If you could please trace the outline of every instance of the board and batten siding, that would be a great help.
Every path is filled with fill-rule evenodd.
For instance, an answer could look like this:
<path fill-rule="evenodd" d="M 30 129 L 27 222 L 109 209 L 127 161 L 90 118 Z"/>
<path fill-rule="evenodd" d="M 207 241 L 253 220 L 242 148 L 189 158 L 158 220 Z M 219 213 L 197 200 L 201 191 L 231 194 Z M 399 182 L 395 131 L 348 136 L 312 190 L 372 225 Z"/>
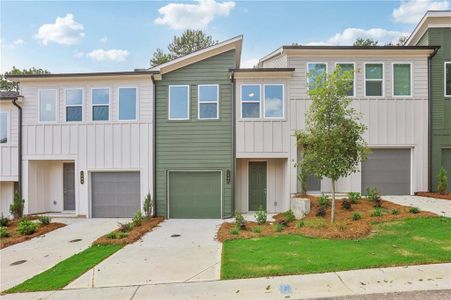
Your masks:
<path fill-rule="evenodd" d="M 226 170 L 232 171 L 233 158 L 232 143 L 232 83 L 229 77 L 229 68 L 235 68 L 235 51 L 232 50 L 162 75 L 162 80 L 156 82 L 156 190 L 157 214 L 167 217 L 167 172 L 173 170 L 221 170 L 223 174 L 223 217 L 232 216 L 232 185 L 226 182 Z M 198 84 L 219 84 L 219 120 L 198 120 Z M 169 85 L 189 85 L 189 96 L 190 100 L 189 115 L 190 119 L 185 121 L 168 120 L 168 93 Z"/>
<path fill-rule="evenodd" d="M 11 101 L 0 101 L 0 112 L 7 112 L 8 118 L 8 140 L 6 144 L 0 144 L 0 181 L 18 181 L 18 109 L 13 105 Z"/>
<path fill-rule="evenodd" d="M 96 171 L 110 171 L 133 170 L 141 171 L 141 202 L 147 193 L 152 192 L 152 121 L 153 99 L 153 85 L 149 76 L 131 76 L 118 78 L 101 78 L 91 77 L 64 79 L 55 79 L 21 83 L 21 93 L 24 97 L 23 112 L 23 148 L 24 170 L 24 198 L 29 199 L 33 182 L 34 165 L 27 163 L 34 160 L 52 160 L 75 161 L 75 188 L 77 213 L 83 215 L 89 215 L 90 183 L 89 172 Z M 118 87 L 137 87 L 137 100 L 138 112 L 136 121 L 118 121 Z M 91 121 L 91 89 L 97 87 L 110 87 L 110 121 Z M 38 118 L 38 93 L 40 89 L 57 89 L 57 123 L 39 123 Z M 66 88 L 84 88 L 83 117 L 83 122 L 65 122 L 65 92 Z M 85 183 L 81 185 L 79 175 L 81 170 L 85 172 Z"/>

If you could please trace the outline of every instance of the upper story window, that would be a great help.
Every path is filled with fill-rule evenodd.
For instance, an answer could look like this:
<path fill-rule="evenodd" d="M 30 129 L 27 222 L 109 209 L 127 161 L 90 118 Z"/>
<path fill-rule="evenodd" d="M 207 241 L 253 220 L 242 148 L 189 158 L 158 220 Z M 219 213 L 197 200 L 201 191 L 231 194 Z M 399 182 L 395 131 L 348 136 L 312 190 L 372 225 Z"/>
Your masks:
<path fill-rule="evenodd" d="M 352 84 L 349 91 L 348 92 L 348 96 L 355 96 L 355 68 L 354 63 L 337 63 L 336 66 L 340 68 L 340 72 L 342 73 L 346 72 L 350 72 L 353 78 L 352 80 Z"/>
<path fill-rule="evenodd" d="M 93 88 L 92 91 L 92 120 L 95 121 L 108 121 L 109 119 L 110 92 L 109 88 Z"/>
<path fill-rule="evenodd" d="M 444 88 L 446 97 L 451 97 L 451 62 L 445 62 L 445 71 L 444 69 L 445 77 L 445 86 Z"/>
<path fill-rule="evenodd" d="M 242 118 L 260 118 L 260 106 L 261 102 L 260 91 L 260 85 L 241 85 L 241 114 Z"/>
<path fill-rule="evenodd" d="M 189 85 L 173 85 L 169 87 L 169 120 L 189 120 Z"/>
<path fill-rule="evenodd" d="M 393 96 L 412 96 L 411 70 L 411 63 L 393 63 Z"/>
<path fill-rule="evenodd" d="M 384 82 L 383 72 L 384 74 L 383 64 L 379 63 L 369 63 L 365 65 L 365 96 L 384 96 L 383 90 L 384 86 L 383 80 Z"/>
<path fill-rule="evenodd" d="M 308 71 L 307 78 L 308 88 L 310 89 L 314 88 L 315 83 L 318 78 L 319 77 L 320 77 L 324 80 L 327 73 L 327 64 L 325 63 L 308 63 L 307 68 L 307 73 Z"/>
<path fill-rule="evenodd" d="M 0 144 L 7 144 L 8 142 L 9 123 L 8 112 L 4 111 L 0 111 Z"/>
<path fill-rule="evenodd" d="M 66 121 L 69 122 L 82 121 L 83 111 L 83 89 L 66 89 L 65 93 L 66 115 Z"/>
<path fill-rule="evenodd" d="M 129 88 L 129 87 L 125 88 L 119 88 L 119 120 L 135 120 L 137 119 L 136 114 L 137 116 L 137 89 L 133 87 Z"/>
<path fill-rule="evenodd" d="M 57 118 L 57 90 L 55 89 L 48 89 L 44 90 L 39 90 L 39 121 L 42 122 L 56 122 Z"/>
<path fill-rule="evenodd" d="M 268 84 L 264 86 L 264 114 L 265 118 L 284 118 L 284 86 L 281 84 Z"/>
<path fill-rule="evenodd" d="M 219 119 L 219 85 L 198 85 L 198 119 Z"/>

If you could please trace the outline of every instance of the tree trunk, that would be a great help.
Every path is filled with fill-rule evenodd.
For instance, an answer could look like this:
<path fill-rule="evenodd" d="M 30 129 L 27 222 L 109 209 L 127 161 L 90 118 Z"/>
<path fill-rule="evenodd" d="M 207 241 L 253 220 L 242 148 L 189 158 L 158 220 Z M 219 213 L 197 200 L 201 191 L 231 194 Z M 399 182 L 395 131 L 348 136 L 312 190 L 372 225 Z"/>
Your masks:
<path fill-rule="evenodd" d="M 334 223 L 335 219 L 335 180 L 332 180 L 332 197 L 331 214 L 331 223 Z"/>

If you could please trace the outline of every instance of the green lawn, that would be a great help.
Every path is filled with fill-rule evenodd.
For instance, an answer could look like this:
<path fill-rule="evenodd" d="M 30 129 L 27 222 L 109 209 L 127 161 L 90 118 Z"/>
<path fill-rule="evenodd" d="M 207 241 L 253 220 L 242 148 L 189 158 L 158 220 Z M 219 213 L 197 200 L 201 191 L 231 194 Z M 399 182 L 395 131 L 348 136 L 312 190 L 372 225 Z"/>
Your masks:
<path fill-rule="evenodd" d="M 123 245 L 93 245 L 87 249 L 66 259 L 55 265 L 55 266 L 4 292 L 6 293 L 29 292 L 55 290 L 61 289 L 99 263 L 123 247 Z"/>
<path fill-rule="evenodd" d="M 445 218 L 417 218 L 375 225 L 375 232 L 372 236 L 359 240 L 331 240 L 305 237 L 297 235 L 286 235 L 240 240 L 226 241 L 223 246 L 223 254 L 221 274 L 222 279 L 244 278 L 325 272 L 387 266 L 429 263 L 451 262 L 451 219 Z"/>

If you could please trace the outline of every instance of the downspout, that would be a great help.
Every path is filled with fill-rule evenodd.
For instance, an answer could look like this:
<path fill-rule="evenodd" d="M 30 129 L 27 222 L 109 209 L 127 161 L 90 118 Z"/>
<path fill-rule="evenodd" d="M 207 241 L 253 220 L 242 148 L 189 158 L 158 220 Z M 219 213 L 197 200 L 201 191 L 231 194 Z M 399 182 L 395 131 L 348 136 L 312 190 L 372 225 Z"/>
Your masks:
<path fill-rule="evenodd" d="M 432 86 L 432 59 L 436 54 L 440 48 L 436 48 L 433 53 L 430 54 L 428 58 L 428 191 L 432 193 L 432 180 L 433 176 L 432 171 L 432 146 L 433 148 L 432 141 Z"/>
<path fill-rule="evenodd" d="M 12 104 L 18 109 L 18 190 L 20 198 L 21 200 L 22 198 L 22 108 L 17 102 L 18 98 L 17 97 L 12 100 Z"/>
<path fill-rule="evenodd" d="M 236 172 L 236 143 L 235 139 L 236 133 L 236 98 L 236 81 L 234 76 L 234 72 L 232 70 L 231 74 L 232 90 L 232 173 L 232 181 L 231 179 L 232 187 L 232 216 L 233 214 L 234 216 L 236 207 L 235 206 L 235 194 Z"/>
<path fill-rule="evenodd" d="M 152 178 L 153 184 L 152 190 L 153 198 L 153 211 L 152 216 L 155 217 L 156 215 L 157 210 L 156 191 L 156 101 L 156 81 L 154 77 L 154 73 L 153 75 L 152 73 L 151 78 L 153 85 L 153 104 L 152 125 L 152 168 L 153 180 Z"/>

